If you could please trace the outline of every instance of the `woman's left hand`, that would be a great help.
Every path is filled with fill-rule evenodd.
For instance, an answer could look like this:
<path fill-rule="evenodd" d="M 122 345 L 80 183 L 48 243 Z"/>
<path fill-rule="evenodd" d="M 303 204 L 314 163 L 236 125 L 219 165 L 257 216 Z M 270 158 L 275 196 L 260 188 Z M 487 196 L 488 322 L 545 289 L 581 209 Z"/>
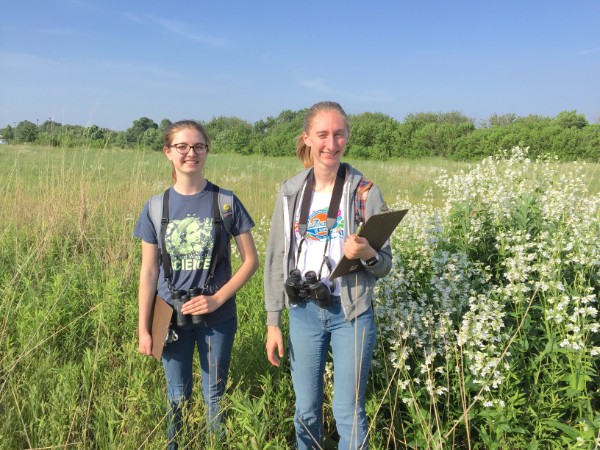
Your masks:
<path fill-rule="evenodd" d="M 344 255 L 349 259 L 359 259 L 366 260 L 374 257 L 377 253 L 370 245 L 367 239 L 359 236 L 355 234 L 350 234 L 344 242 L 343 247 L 343 251 Z"/>
<path fill-rule="evenodd" d="M 212 312 L 219 308 L 223 304 L 213 295 L 200 295 L 191 299 L 182 306 L 182 313 L 185 314 L 198 315 L 207 314 Z"/>

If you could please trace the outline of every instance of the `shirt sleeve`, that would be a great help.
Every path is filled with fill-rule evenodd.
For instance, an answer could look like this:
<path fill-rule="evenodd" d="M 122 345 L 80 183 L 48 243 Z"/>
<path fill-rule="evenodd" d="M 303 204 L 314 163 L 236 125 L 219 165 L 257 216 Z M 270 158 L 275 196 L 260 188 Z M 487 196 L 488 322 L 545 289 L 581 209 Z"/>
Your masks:
<path fill-rule="evenodd" d="M 252 218 L 238 197 L 234 193 L 233 220 L 231 228 L 231 233 L 233 236 L 237 236 L 248 231 L 253 228 L 255 224 Z"/>
<path fill-rule="evenodd" d="M 133 237 L 139 238 L 148 243 L 157 245 L 158 241 L 155 229 L 150 217 L 149 212 L 149 202 L 147 202 L 144 207 L 135 225 L 133 233 Z"/>

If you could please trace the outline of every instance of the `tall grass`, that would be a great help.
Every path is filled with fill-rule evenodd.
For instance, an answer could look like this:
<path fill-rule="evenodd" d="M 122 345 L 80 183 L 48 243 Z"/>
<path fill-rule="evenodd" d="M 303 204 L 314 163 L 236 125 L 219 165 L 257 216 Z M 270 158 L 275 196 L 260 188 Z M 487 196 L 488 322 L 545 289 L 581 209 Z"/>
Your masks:
<path fill-rule="evenodd" d="M 119 150 L 54 149 L 2 146 L 0 150 L 0 415 L 0 447 L 9 449 L 26 448 L 163 448 L 165 439 L 165 408 L 164 375 L 158 362 L 137 354 L 137 281 L 140 258 L 139 243 L 132 238 L 132 229 L 145 200 L 169 186 L 170 167 L 162 154 Z M 239 330 L 236 338 L 226 407 L 228 412 L 226 448 L 291 448 L 294 401 L 286 358 L 283 369 L 271 368 L 264 355 L 265 318 L 262 301 L 262 274 L 260 270 L 238 295 Z M 420 410 L 415 417 L 407 412 L 398 383 L 398 370 L 377 356 L 389 371 L 383 379 L 373 376 L 368 401 L 374 448 L 441 448 L 441 432 L 449 433 L 457 417 L 439 414 L 439 409 Z M 296 159 L 209 155 L 205 176 L 215 183 L 234 190 L 248 208 L 258 225 L 254 232 L 262 256 L 272 207 L 280 182 L 302 168 Z M 432 182 L 445 173 L 456 174 L 472 166 L 442 160 L 381 162 L 350 161 L 380 186 L 389 203 L 411 205 L 411 213 L 422 202 L 437 208 L 445 206 L 448 189 Z M 198 379 L 185 437 L 195 447 L 219 448 L 218 443 L 207 443 Z M 583 168 L 583 180 L 594 196 L 600 189 L 596 165 Z M 472 382 L 466 372 L 462 379 L 452 379 L 452 388 L 461 392 L 466 403 Z M 499 439 L 484 441 L 480 432 L 469 440 L 454 443 L 460 449 L 464 442 L 473 442 L 473 447 L 484 446 L 483 442 L 506 442 Z M 427 431 L 432 419 L 445 422 L 436 438 Z M 598 411 L 597 374 L 593 365 L 584 376 L 595 380 L 595 407 Z M 560 394 L 544 384 L 547 405 Z M 556 165 L 567 179 L 575 164 Z M 331 412 L 326 411 L 328 429 L 332 435 Z M 557 374 L 564 361 L 546 361 L 557 366 Z M 567 373 L 577 373 L 577 360 Z M 380 350 L 391 354 L 386 341 Z M 453 444 L 446 439 L 444 449 Z"/>

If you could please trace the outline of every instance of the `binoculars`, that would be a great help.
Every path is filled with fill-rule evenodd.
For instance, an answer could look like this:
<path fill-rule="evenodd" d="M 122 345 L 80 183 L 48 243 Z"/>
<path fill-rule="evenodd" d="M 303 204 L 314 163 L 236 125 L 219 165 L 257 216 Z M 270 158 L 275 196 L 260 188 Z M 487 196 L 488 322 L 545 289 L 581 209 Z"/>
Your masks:
<path fill-rule="evenodd" d="M 314 299 L 318 303 L 320 307 L 327 307 L 331 305 L 331 294 L 329 289 L 324 283 L 317 279 L 316 271 L 310 271 L 306 272 L 304 281 L 302 278 L 301 272 L 297 269 L 293 269 L 289 274 L 288 278 L 285 282 L 285 290 L 291 304 L 297 304 L 310 299 Z"/>
<path fill-rule="evenodd" d="M 174 329 L 170 327 L 167 332 L 163 345 L 163 347 L 167 346 L 169 344 L 178 340 L 178 335 Z"/>
<path fill-rule="evenodd" d="M 192 298 L 204 293 L 204 289 L 196 287 L 188 291 L 182 290 L 175 290 L 172 294 L 172 300 L 175 313 L 177 326 L 181 328 L 190 328 L 205 323 L 202 315 L 183 314 L 181 310 L 184 304 Z"/>

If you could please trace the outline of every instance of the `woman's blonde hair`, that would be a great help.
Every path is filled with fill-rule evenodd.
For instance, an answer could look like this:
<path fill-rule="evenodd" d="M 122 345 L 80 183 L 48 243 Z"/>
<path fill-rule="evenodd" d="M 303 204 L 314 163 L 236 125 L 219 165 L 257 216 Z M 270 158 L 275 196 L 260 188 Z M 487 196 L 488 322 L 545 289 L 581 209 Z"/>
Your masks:
<path fill-rule="evenodd" d="M 329 101 L 324 101 L 315 104 L 308 110 L 304 118 L 303 133 L 298 138 L 296 144 L 296 154 L 303 163 L 306 168 L 312 167 L 314 163 L 310 147 L 305 144 L 303 134 L 306 133 L 308 134 L 312 125 L 313 118 L 321 112 L 328 111 L 337 111 L 343 118 L 347 129 L 349 132 L 349 127 L 347 115 L 341 106 L 337 102 Z"/>
<path fill-rule="evenodd" d="M 167 129 L 165 133 L 164 140 L 164 147 L 169 148 L 173 143 L 173 138 L 175 134 L 184 129 L 194 129 L 200 133 L 204 139 L 207 146 L 209 145 L 209 140 L 208 135 L 205 129 L 202 124 L 196 121 L 192 120 L 183 120 L 171 124 Z M 172 180 L 174 184 L 177 180 L 175 168 L 173 166 L 172 173 Z"/>

